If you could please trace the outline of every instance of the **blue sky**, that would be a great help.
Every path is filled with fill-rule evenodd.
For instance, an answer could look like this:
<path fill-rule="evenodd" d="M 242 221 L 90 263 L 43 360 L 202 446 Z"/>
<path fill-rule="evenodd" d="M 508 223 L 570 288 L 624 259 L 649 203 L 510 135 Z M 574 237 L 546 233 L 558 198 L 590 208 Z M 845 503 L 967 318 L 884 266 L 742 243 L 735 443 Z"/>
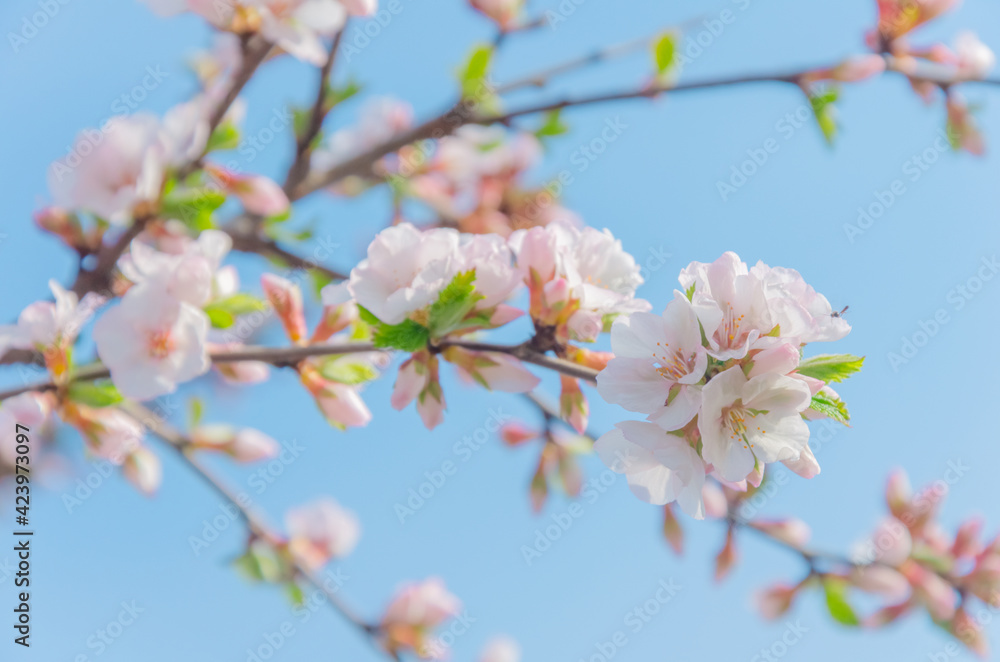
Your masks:
<path fill-rule="evenodd" d="M 969 283 L 999 252 L 997 157 L 977 159 L 935 149 L 944 109 L 922 105 L 901 79 L 887 78 L 847 88 L 839 108 L 842 129 L 835 148 L 827 148 L 814 126 L 791 123 L 804 101 L 794 88 L 763 84 L 586 108 L 568 115 L 574 133 L 554 142 L 536 176 L 540 182 L 567 168 L 574 175 L 564 200 L 591 225 L 611 228 L 641 263 L 666 252 L 663 267 L 651 269 L 640 294 L 660 308 L 670 297 L 679 268 L 735 249 L 746 261 L 793 267 L 848 315 L 855 331 L 829 350 L 867 355 L 866 369 L 840 390 L 851 408 L 854 427 L 837 431 L 817 454 L 824 472 L 811 482 L 793 477 L 761 508 L 764 516 L 796 515 L 812 523 L 816 545 L 842 551 L 877 523 L 886 472 L 902 465 L 917 485 L 944 478 L 950 467 L 963 466 L 943 512 L 947 526 L 978 511 L 992 533 L 999 525 L 992 468 L 1000 459 L 993 405 L 999 393 L 987 353 L 998 321 L 1000 278 Z M 920 616 L 883 631 L 859 634 L 830 624 L 817 595 L 800 602 L 787 623 L 766 624 L 752 610 L 750 595 L 771 581 L 801 576 L 798 559 L 752 538 L 740 539 L 740 566 L 721 587 L 711 581 L 711 559 L 723 536 L 719 525 L 685 520 L 689 549 L 676 559 L 658 535 L 660 511 L 631 497 L 622 478 L 579 504 L 583 512 L 540 558 L 527 565 L 520 549 L 571 505 L 556 497 L 538 517 L 528 507 L 527 485 L 536 455 L 528 447 L 509 451 L 492 438 L 470 453 L 456 452 L 455 444 L 479 436 L 491 417 L 534 415 L 516 397 L 465 390 L 449 376 L 444 383 L 450 407 L 444 426 L 429 434 L 412 411 L 394 412 L 388 405 L 391 374 L 364 394 L 376 417 L 369 427 L 344 434 L 328 428 L 291 374 L 276 374 L 266 386 L 216 392 L 206 416 L 256 426 L 301 452 L 276 468 L 260 494 L 251 468 L 212 464 L 277 522 L 286 508 L 328 493 L 358 513 L 364 528 L 359 548 L 343 562 L 343 597 L 365 615 L 375 616 L 400 581 L 441 574 L 475 621 L 454 643 L 453 660 L 472 659 L 489 637 L 503 632 L 521 641 L 526 660 L 588 660 L 621 630 L 625 641 L 615 660 L 752 659 L 793 629 L 797 640 L 782 659 L 952 659 L 947 638 Z M 188 541 L 221 511 L 218 499 L 166 452 L 164 487 L 152 501 L 139 496 L 118 476 L 109 477 L 70 513 L 62 498 L 90 473 L 77 438 L 67 432 L 58 439 L 77 466 L 69 483 L 35 494 L 34 660 L 244 660 L 287 620 L 295 628 L 272 659 L 377 659 L 366 642 L 323 607 L 304 622 L 276 589 L 248 586 L 225 565 L 240 549 L 244 533 L 232 525 L 197 556 Z M 72 279 L 73 257 L 31 227 L 30 213 L 46 201 L 45 167 L 66 152 L 79 129 L 100 125 L 151 70 L 161 78 L 136 106 L 159 114 L 196 89 L 182 62 L 194 50 L 209 45 L 209 33 L 195 17 L 159 20 L 137 2 L 93 3 L 68 0 L 15 52 L 5 35 L 41 9 L 35 1 L 11 0 L 1 7 L 0 88 L 6 91 L 0 114 L 5 209 L 0 220 L 0 318 L 11 319 L 25 305 L 46 295 L 47 278 Z M 780 71 L 830 62 L 862 48 L 862 36 L 874 20 L 874 2 L 804 3 L 791 0 L 648 3 L 584 0 L 555 28 L 511 39 L 497 62 L 500 82 L 602 45 L 639 37 L 664 26 L 730 9 L 736 19 L 714 34 L 706 28 L 684 76 L 691 80 L 736 72 Z M 400 0 L 403 10 L 338 73 L 364 81 L 367 92 L 408 98 L 422 118 L 447 106 L 454 96 L 453 71 L 474 42 L 490 38 L 489 26 L 456 0 L 433 3 Z M 388 215 L 383 194 L 351 201 L 309 200 L 296 217 L 339 246 L 332 264 L 348 269 Z M 311 70 L 289 58 L 268 64 L 247 90 L 247 134 L 258 134 L 287 103 L 304 104 L 314 84 Z M 992 46 L 1000 46 L 1000 6 L 983 0 L 968 0 L 963 8 L 919 33 L 918 40 L 946 39 L 971 26 Z M 639 54 L 589 73 L 564 77 L 543 98 L 629 86 L 643 80 L 649 66 Z M 459 470 L 402 524 L 394 508 L 449 459 Z M 726 201 L 716 186 L 768 139 L 780 148 Z M 240 165 L 278 177 L 287 166 L 292 137 L 286 132 Z M 1000 142 L 996 90 L 968 88 L 990 142 Z M 899 180 L 905 189 L 863 233 L 850 239 L 844 229 Z M 583 170 L 579 151 L 610 121 L 625 125 L 620 137 Z M 943 309 L 947 319 L 907 362 L 894 365 L 889 357 Z M 681 588 L 637 631 L 627 616 L 671 580 Z M 141 612 L 100 655 L 89 643 L 132 602 Z M 591 395 L 594 428 L 603 431 L 628 415 Z M 338 109 L 331 127 L 355 121 L 359 103 Z M 935 161 L 914 180 L 913 159 L 928 150 Z M 237 258 L 252 289 L 262 264 Z M 8 640 L 0 644 L 4 659 L 28 658 Z M 594 457 L 585 464 L 588 479 L 600 478 L 604 468 Z M 13 601 L 12 579 L 1 577 L 3 600 Z M 208 389 L 196 384 L 173 402 Z M 0 379 L 13 384 L 19 376 L 7 369 Z M 262 340 L 281 343 L 277 328 Z"/>

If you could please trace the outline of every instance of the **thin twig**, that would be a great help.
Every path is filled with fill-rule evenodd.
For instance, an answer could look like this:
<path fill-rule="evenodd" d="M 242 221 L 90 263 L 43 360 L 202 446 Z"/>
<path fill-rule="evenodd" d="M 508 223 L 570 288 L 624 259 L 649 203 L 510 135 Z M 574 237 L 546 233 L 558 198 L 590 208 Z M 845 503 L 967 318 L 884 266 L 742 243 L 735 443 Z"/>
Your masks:
<path fill-rule="evenodd" d="M 349 342 L 332 344 L 321 343 L 312 345 L 275 348 L 265 347 L 247 347 L 234 350 L 226 350 L 210 353 L 212 363 L 221 364 L 249 361 L 265 362 L 278 367 L 293 366 L 305 359 L 313 357 L 378 351 L 371 342 Z M 594 383 L 598 372 L 588 367 L 536 352 L 525 345 L 503 345 L 470 341 L 450 340 L 439 344 L 438 349 L 454 346 L 476 351 L 484 351 L 504 353 L 533 364 Z M 76 382 L 92 381 L 109 377 L 111 373 L 105 366 L 98 364 L 80 368 L 73 372 L 71 381 Z M 54 390 L 58 387 L 52 380 L 46 380 L 0 392 L 0 401 L 27 392 L 41 392 Z"/>
<path fill-rule="evenodd" d="M 202 464 L 196 455 L 191 440 L 155 413 L 139 404 L 127 401 L 120 404 L 120 408 L 176 452 L 181 460 L 218 495 L 237 509 L 241 518 L 255 536 L 272 543 L 282 540 L 282 536 L 271 528 L 263 517 L 243 500 Z M 396 655 L 383 649 L 379 642 L 380 626 L 365 621 L 343 602 L 337 594 L 327 588 L 322 578 L 293 559 L 289 560 L 296 575 L 322 593 L 333 609 L 337 612 L 367 639 L 376 649 L 394 659 L 398 659 Z"/>

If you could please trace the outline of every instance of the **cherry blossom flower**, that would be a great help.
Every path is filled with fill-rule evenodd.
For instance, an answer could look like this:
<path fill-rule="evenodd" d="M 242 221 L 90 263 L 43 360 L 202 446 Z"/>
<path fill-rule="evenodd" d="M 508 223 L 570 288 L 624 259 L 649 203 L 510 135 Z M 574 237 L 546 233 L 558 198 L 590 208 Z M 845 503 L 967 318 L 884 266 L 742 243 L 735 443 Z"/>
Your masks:
<path fill-rule="evenodd" d="M 617 319 L 611 330 L 612 347 L 616 356 L 598 376 L 598 391 L 607 402 L 620 405 L 631 411 L 648 414 L 650 419 L 669 431 L 685 427 L 697 414 L 701 405 L 701 387 L 697 385 L 705 376 L 708 357 L 701 340 L 701 329 L 694 308 L 681 293 L 675 291 L 675 297 L 667 306 L 662 316 L 649 313 L 637 313 Z"/>
<path fill-rule="evenodd" d="M 200 308 L 219 296 L 227 293 L 231 286 L 232 273 L 220 274 L 220 264 L 231 249 L 232 241 L 226 233 L 215 230 L 204 230 L 196 241 L 188 243 L 179 254 L 163 253 L 138 240 L 132 242 L 130 253 L 119 260 L 119 267 L 126 278 L 139 285 L 148 284 L 153 288 L 162 290 L 165 294 L 177 300 Z M 215 280 L 221 275 L 224 280 L 220 283 Z"/>
<path fill-rule="evenodd" d="M 88 449 L 97 456 L 123 468 L 123 475 L 147 497 L 157 490 L 161 482 L 162 472 L 158 457 L 142 445 L 145 429 L 136 419 L 115 407 L 95 408 L 68 402 L 61 407 L 60 414 L 64 421 L 78 430 L 86 441 Z"/>
<path fill-rule="evenodd" d="M 99 356 L 111 372 L 112 379 L 123 395 L 140 401 L 174 392 L 179 384 L 206 373 L 211 365 L 207 351 L 208 317 L 200 310 L 174 297 L 162 287 L 150 283 L 132 287 L 119 304 L 103 315 L 95 325 L 94 336 Z"/>
<path fill-rule="evenodd" d="M 112 117 L 100 130 L 88 129 L 79 134 L 69 155 L 51 165 L 48 176 L 49 187 L 57 206 L 89 212 L 114 224 L 125 225 L 138 208 L 159 199 L 168 155 L 168 147 L 164 140 L 158 118 L 148 113 L 135 113 L 130 115 Z"/>
<path fill-rule="evenodd" d="M 0 357 L 10 349 L 34 350 L 42 353 L 48 369 L 58 381 L 66 375 L 70 365 L 70 351 L 81 329 L 105 301 L 104 297 L 90 293 L 81 302 L 75 293 L 65 290 L 56 280 L 50 280 L 49 285 L 56 302 L 40 301 L 31 304 L 22 311 L 16 325 L 0 325 Z"/>
<path fill-rule="evenodd" d="M 350 289 L 359 304 L 374 314 L 378 319 L 387 324 L 399 324 L 410 314 L 431 304 L 443 288 L 450 282 L 459 253 L 460 236 L 457 231 L 449 229 L 435 229 L 421 231 L 406 222 L 381 231 L 368 247 L 367 256 L 351 272 Z"/>
<path fill-rule="evenodd" d="M 514 639 L 504 636 L 498 636 L 489 640 L 480 654 L 479 662 L 520 662 L 521 658 L 521 650 L 519 645 Z"/>
<path fill-rule="evenodd" d="M 232 426 L 224 424 L 207 424 L 199 426 L 192 431 L 191 438 L 194 446 L 200 449 L 216 451 L 226 453 L 238 462 L 248 463 L 277 457 L 282 447 L 271 437 L 253 428 L 246 428 L 238 429 Z"/>
<path fill-rule="evenodd" d="M 651 504 L 660 505 L 676 501 L 687 514 L 698 519 L 703 519 L 705 514 L 702 498 L 702 487 L 705 481 L 705 465 L 695 449 L 683 438 L 667 432 L 655 424 L 645 422 L 628 421 L 616 424 L 616 429 L 602 435 L 595 443 L 594 448 L 605 465 L 617 473 L 625 473 L 631 490 L 638 498 Z"/>
<path fill-rule="evenodd" d="M 829 301 L 807 284 L 798 272 L 792 269 L 769 266 L 759 261 L 750 271 L 760 282 L 771 315 L 770 319 L 778 326 L 782 341 L 795 341 L 799 343 L 836 341 L 844 338 L 852 328 L 842 316 L 836 315 Z"/>
<path fill-rule="evenodd" d="M 14 468 L 16 466 L 18 425 L 36 431 L 48 421 L 53 408 L 52 398 L 49 394 L 34 392 L 27 392 L 9 398 L 0 403 L 0 470 L 4 467 Z M 37 444 L 29 444 L 29 462 L 33 461 L 36 453 Z"/>
<path fill-rule="evenodd" d="M 389 97 L 374 97 L 366 101 L 360 113 L 360 118 L 357 124 L 336 131 L 316 149 L 312 152 L 311 163 L 314 168 L 321 171 L 329 169 L 338 164 L 386 142 L 410 128 L 413 122 L 413 109 L 408 103 Z"/>
<path fill-rule="evenodd" d="M 319 569 L 331 559 L 347 556 L 354 549 L 360 536 L 360 527 L 357 517 L 350 511 L 344 508 L 331 498 L 325 498 L 304 506 L 290 510 L 285 518 L 290 537 L 289 548 L 293 555 L 309 569 Z"/>
<path fill-rule="evenodd" d="M 958 68 L 961 73 L 972 78 L 979 79 L 985 79 L 996 64 L 996 57 L 991 48 L 982 42 L 974 32 L 964 31 L 957 36 L 955 42 L 955 50 Z"/>
<path fill-rule="evenodd" d="M 258 32 L 264 37 L 295 57 L 318 66 L 323 64 L 326 54 L 321 39 L 332 35 L 342 28 L 348 12 L 359 15 L 370 15 L 378 4 L 372 0 L 275 0 L 244 0 L 240 2 L 215 2 L 211 0 L 144 0 L 153 11 L 162 16 L 171 16 L 187 11 L 197 13 L 217 28 L 241 34 Z"/>
<path fill-rule="evenodd" d="M 691 301 L 700 319 L 709 342 L 708 354 L 719 360 L 742 359 L 761 336 L 771 333 L 775 326 L 771 317 L 763 286 L 758 277 L 750 273 L 747 267 L 735 253 L 728 252 L 711 264 L 693 262 L 681 272 L 679 280 L 685 292 L 692 291 Z"/>
<path fill-rule="evenodd" d="M 470 5 L 497 23 L 502 30 L 508 30 L 514 27 L 524 5 L 524 0 L 470 0 Z"/>
<path fill-rule="evenodd" d="M 579 229 L 559 224 L 516 231 L 510 237 L 510 244 L 531 295 L 530 315 L 540 323 L 556 327 L 556 338 L 593 341 L 603 329 L 606 318 L 650 310 L 649 302 L 634 298 L 635 290 L 643 281 L 638 265 L 608 230 L 600 231 L 590 228 Z"/>
<path fill-rule="evenodd" d="M 733 367 L 713 377 L 703 389 L 703 405 L 698 424 L 703 444 L 703 456 L 726 481 L 741 481 L 753 471 L 756 464 L 798 459 L 808 443 L 809 431 L 800 414 L 811 404 L 811 393 L 801 381 L 783 375 L 769 374 L 747 379 L 739 367 Z"/>
<path fill-rule="evenodd" d="M 461 610 L 461 602 L 448 591 L 441 579 L 433 577 L 420 582 L 407 584 L 399 589 L 387 607 L 382 619 L 382 629 L 387 638 L 388 647 L 393 651 L 403 648 L 410 648 L 422 657 L 428 657 L 428 635 L 431 630 L 445 621 L 458 615 Z"/>

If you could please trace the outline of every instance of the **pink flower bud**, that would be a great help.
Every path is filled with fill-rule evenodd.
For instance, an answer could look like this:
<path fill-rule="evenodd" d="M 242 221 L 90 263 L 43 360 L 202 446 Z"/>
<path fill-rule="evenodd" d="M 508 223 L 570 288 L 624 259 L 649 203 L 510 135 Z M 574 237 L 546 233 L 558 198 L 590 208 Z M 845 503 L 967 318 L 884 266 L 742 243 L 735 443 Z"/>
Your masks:
<path fill-rule="evenodd" d="M 298 343 L 306 337 L 306 325 L 301 291 L 298 286 L 283 278 L 272 274 L 264 274 L 261 278 L 262 286 L 265 294 L 281 321 L 289 338 L 294 342 Z"/>
<path fill-rule="evenodd" d="M 934 619 L 944 621 L 951 619 L 955 612 L 957 600 L 957 595 L 953 587 L 936 573 L 913 561 L 907 561 L 900 569 L 911 585 Z"/>
<path fill-rule="evenodd" d="M 289 550 L 305 565 L 312 570 L 321 567 L 330 559 L 346 556 L 355 548 L 360 535 L 360 527 L 356 516 L 332 499 L 325 498 L 312 503 L 289 511 L 285 518 L 290 537 Z"/>
<path fill-rule="evenodd" d="M 983 519 L 976 518 L 965 522 L 960 526 L 957 532 L 953 543 L 951 547 L 951 554 L 957 558 L 978 556 L 984 549 L 979 539 L 983 526 Z"/>
<path fill-rule="evenodd" d="M 282 214 L 288 210 L 290 203 L 286 195 L 279 185 L 269 178 L 259 175 L 241 175 L 216 166 L 209 165 L 205 168 L 220 184 L 226 191 L 237 196 L 248 212 L 266 217 Z"/>
<path fill-rule="evenodd" d="M 162 476 L 162 470 L 160 462 L 156 455 L 144 447 L 140 447 L 128 456 L 123 466 L 124 476 L 144 495 L 149 496 L 156 492 L 161 482 Z"/>
<path fill-rule="evenodd" d="M 777 520 L 755 520 L 751 522 L 751 526 L 786 544 L 801 549 L 809 540 L 811 533 L 807 524 L 801 520 L 792 518 Z"/>
<path fill-rule="evenodd" d="M 873 54 L 853 56 L 833 68 L 831 79 L 842 82 L 858 82 L 878 75 L 884 72 L 886 68 L 885 60 L 881 55 Z"/>
<path fill-rule="evenodd" d="M 536 430 L 528 427 L 522 423 L 517 421 L 513 421 L 503 425 L 500 429 L 499 433 L 501 438 L 504 443 L 510 446 L 516 446 L 521 444 L 538 438 L 540 433 Z"/>
<path fill-rule="evenodd" d="M 978 623 L 966 611 L 963 607 L 959 607 L 956 611 L 950 625 L 950 632 L 970 650 L 983 659 L 987 659 L 989 655 L 989 646 L 987 637 Z"/>
<path fill-rule="evenodd" d="M 725 544 L 717 555 L 715 561 L 715 581 L 721 581 L 730 571 L 735 564 L 737 559 L 734 536 L 734 530 L 731 528 L 727 530 Z"/>
<path fill-rule="evenodd" d="M 564 375 L 560 375 L 561 388 L 560 405 L 560 416 L 569 423 L 579 434 L 585 434 L 589 415 L 589 406 L 577 379 Z"/>
<path fill-rule="evenodd" d="M 779 618 L 789 610 L 797 593 L 797 587 L 784 584 L 777 584 L 758 593 L 755 597 L 755 602 L 758 610 L 764 619 L 773 620 Z"/>
<path fill-rule="evenodd" d="M 857 588 L 864 591 L 882 596 L 888 600 L 897 601 L 904 599 L 909 593 L 910 589 L 909 582 L 901 573 L 890 567 L 878 564 L 863 566 L 856 566 L 849 576 L 849 581 Z"/>
<path fill-rule="evenodd" d="M 406 625 L 422 629 L 431 629 L 445 621 L 458 615 L 461 610 L 461 603 L 455 596 L 449 593 L 441 579 L 433 577 L 422 582 L 407 584 L 400 588 L 386 609 L 382 619 L 383 625 L 388 626 Z"/>
<path fill-rule="evenodd" d="M 886 487 L 886 501 L 892 515 L 902 521 L 908 510 L 910 501 L 912 497 L 912 490 L 906 472 L 900 469 L 892 471 L 888 479 Z"/>

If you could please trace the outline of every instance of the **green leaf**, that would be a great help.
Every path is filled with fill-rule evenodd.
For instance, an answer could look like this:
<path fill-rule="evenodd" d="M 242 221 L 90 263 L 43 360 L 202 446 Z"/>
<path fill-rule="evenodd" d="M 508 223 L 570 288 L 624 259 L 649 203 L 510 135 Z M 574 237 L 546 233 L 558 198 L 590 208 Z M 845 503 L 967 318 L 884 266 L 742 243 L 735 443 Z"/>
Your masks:
<path fill-rule="evenodd" d="M 439 337 L 455 329 L 483 296 L 476 292 L 474 282 L 476 277 L 474 269 L 464 272 L 458 273 L 439 295 L 438 300 L 431 305 L 429 313 L 429 324 L 430 332 L 433 337 Z"/>
<path fill-rule="evenodd" d="M 101 408 L 113 405 L 122 401 L 123 397 L 111 381 L 104 381 L 94 382 L 74 382 L 69 386 L 68 393 L 69 399 L 77 403 L 97 408 Z"/>
<path fill-rule="evenodd" d="M 224 329 L 232 327 L 235 322 L 234 316 L 230 313 L 224 310 L 217 308 L 206 308 L 205 312 L 213 328 Z"/>
<path fill-rule="evenodd" d="M 685 294 L 686 298 L 690 301 L 692 301 L 693 297 L 696 287 L 696 283 L 693 283 L 686 289 Z"/>
<path fill-rule="evenodd" d="M 653 45 L 653 51 L 654 59 L 658 76 L 661 76 L 674 66 L 675 62 L 677 47 L 677 33 L 667 32 L 657 38 Z"/>
<path fill-rule="evenodd" d="M 810 102 L 819 127 L 829 145 L 833 144 L 838 128 L 836 120 L 836 112 L 835 103 L 839 97 L 839 90 L 835 87 L 816 94 L 810 95 Z"/>
<path fill-rule="evenodd" d="M 851 626 L 857 626 L 861 623 L 847 599 L 847 587 L 846 583 L 838 579 L 825 578 L 823 583 L 827 607 L 834 620 L 844 625 Z"/>
<path fill-rule="evenodd" d="M 381 324 L 381 321 L 372 313 L 363 306 L 358 305 L 359 317 L 361 321 L 373 326 L 377 326 Z"/>
<path fill-rule="evenodd" d="M 268 544 L 257 541 L 251 544 L 247 551 L 233 562 L 234 566 L 244 577 L 253 581 L 263 581 L 272 582 L 277 581 L 287 574 L 282 562 L 277 556 L 275 552 Z"/>
<path fill-rule="evenodd" d="M 300 586 L 294 582 L 288 582 L 285 586 L 285 592 L 292 604 L 297 607 L 302 606 L 305 602 L 305 596 Z"/>
<path fill-rule="evenodd" d="M 267 306 L 262 300 L 248 293 L 237 293 L 226 298 L 211 302 L 205 309 L 206 313 L 211 316 L 210 311 L 223 311 L 233 316 L 243 315 L 266 310 Z"/>
<path fill-rule="evenodd" d="M 536 137 L 540 139 L 562 135 L 569 131 L 569 127 L 561 119 L 561 109 L 555 109 L 545 114 L 543 123 L 534 133 Z"/>
<path fill-rule="evenodd" d="M 325 96 L 325 105 L 329 110 L 349 99 L 359 93 L 362 89 L 361 85 L 352 80 L 341 87 L 328 87 Z"/>
<path fill-rule="evenodd" d="M 161 215 L 167 218 L 179 220 L 189 227 L 199 232 L 213 227 L 212 220 L 212 213 L 226 201 L 226 197 L 220 190 L 206 188 L 192 188 L 176 189 L 164 197 L 161 206 Z"/>
<path fill-rule="evenodd" d="M 238 128 L 232 122 L 226 121 L 220 124 L 212 133 L 207 143 L 206 152 L 207 153 L 219 150 L 230 150 L 239 147 L 241 135 Z"/>
<path fill-rule="evenodd" d="M 849 354 L 842 354 L 838 355 L 819 355 L 805 360 L 801 362 L 797 371 L 800 374 L 827 382 L 842 382 L 853 374 L 861 370 L 865 358 Z"/>
<path fill-rule="evenodd" d="M 391 325 L 380 324 L 375 330 L 373 341 L 376 348 L 393 348 L 408 352 L 415 352 L 426 348 L 430 337 L 430 333 L 428 328 L 412 320 L 408 319 L 397 325 Z"/>
<path fill-rule="evenodd" d="M 189 425 L 193 428 L 198 426 L 203 419 L 204 409 L 204 403 L 200 398 L 194 397 L 189 398 Z"/>
<path fill-rule="evenodd" d="M 846 424 L 850 421 L 850 416 L 845 404 L 843 401 L 828 394 L 821 391 L 812 397 L 810 408 L 825 415 L 831 419 Z"/>
<path fill-rule="evenodd" d="M 486 108 L 492 108 L 496 106 L 496 96 L 486 81 L 493 54 L 493 47 L 489 45 L 479 45 L 473 49 L 465 64 L 459 71 L 459 80 L 463 99 L 477 101 Z"/>
<path fill-rule="evenodd" d="M 329 380 L 348 385 L 355 385 L 370 381 L 378 377 L 378 372 L 369 364 L 359 360 L 352 361 L 342 357 L 335 357 L 320 364 L 319 372 Z"/>

